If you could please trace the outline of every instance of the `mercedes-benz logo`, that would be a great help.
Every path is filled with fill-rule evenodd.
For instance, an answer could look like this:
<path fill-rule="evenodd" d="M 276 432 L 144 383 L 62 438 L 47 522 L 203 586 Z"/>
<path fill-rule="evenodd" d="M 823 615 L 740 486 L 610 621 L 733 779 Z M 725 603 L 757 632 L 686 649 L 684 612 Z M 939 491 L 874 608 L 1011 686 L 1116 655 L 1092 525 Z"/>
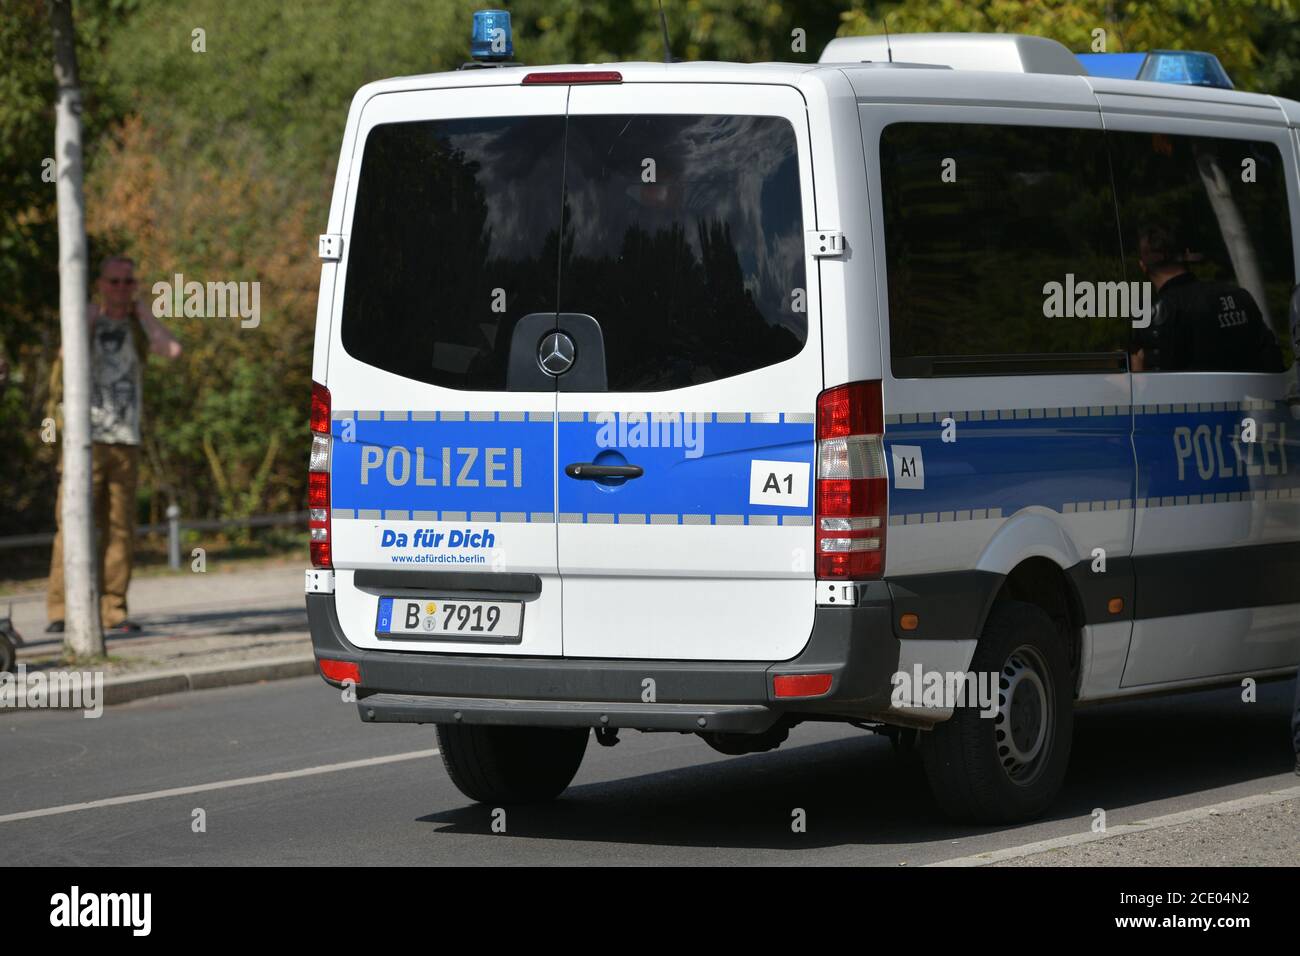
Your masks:
<path fill-rule="evenodd" d="M 538 363 L 544 372 L 557 377 L 568 371 L 574 363 L 576 350 L 573 340 L 564 332 L 554 331 L 543 338 L 539 346 L 538 355 Z"/>

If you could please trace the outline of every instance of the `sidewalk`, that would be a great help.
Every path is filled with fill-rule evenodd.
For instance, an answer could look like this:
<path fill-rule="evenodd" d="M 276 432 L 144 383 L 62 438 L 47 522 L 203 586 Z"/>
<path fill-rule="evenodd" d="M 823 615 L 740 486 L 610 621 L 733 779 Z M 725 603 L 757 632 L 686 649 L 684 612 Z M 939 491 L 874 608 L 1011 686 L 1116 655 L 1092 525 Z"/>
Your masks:
<path fill-rule="evenodd" d="M 296 676 L 315 672 L 303 598 L 303 564 L 284 562 L 223 572 L 218 568 L 199 575 L 188 570 L 133 580 L 128 597 L 131 619 L 143 626 L 141 633 L 106 637 L 108 661 L 94 667 L 104 672 L 108 703 L 182 690 Z M 33 590 L 0 599 L 0 609 L 12 603 L 14 623 L 25 642 L 18 652 L 18 661 L 30 672 L 58 667 L 63 654 L 62 635 L 46 634 L 45 592 Z"/>
<path fill-rule="evenodd" d="M 1234 811 L 1213 812 L 1184 823 L 1046 851 L 993 865 L 1041 867 L 1068 866 L 1131 866 L 1138 864 L 1146 867 L 1253 866 L 1300 867 L 1300 848 L 1296 839 L 1300 829 L 1300 797 Z"/>

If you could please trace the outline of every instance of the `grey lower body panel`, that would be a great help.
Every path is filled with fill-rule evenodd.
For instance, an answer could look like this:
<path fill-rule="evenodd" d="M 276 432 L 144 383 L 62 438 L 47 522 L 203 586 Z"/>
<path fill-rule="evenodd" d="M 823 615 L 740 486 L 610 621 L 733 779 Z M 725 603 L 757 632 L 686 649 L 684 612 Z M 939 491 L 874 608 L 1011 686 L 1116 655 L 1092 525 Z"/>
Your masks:
<path fill-rule="evenodd" d="M 780 718 L 780 712 L 762 704 L 736 704 L 711 706 L 699 704 L 625 703 L 477 698 L 440 698 L 378 693 L 359 702 L 361 720 L 368 722 L 475 724 L 519 726 L 621 728 L 655 731 L 762 733 Z"/>
<path fill-rule="evenodd" d="M 809 639 L 802 653 L 787 661 L 678 661 L 442 654 L 357 648 L 344 637 L 332 594 L 307 594 L 306 604 L 316 658 L 356 663 L 362 675 L 356 691 L 360 716 L 367 722 L 393 722 L 612 727 L 661 730 L 761 733 L 786 715 L 854 718 L 887 714 L 901 647 L 891 625 L 893 602 L 887 584 L 874 582 L 856 607 L 818 607 Z M 828 692 L 813 698 L 777 699 L 773 689 L 774 676 L 830 673 L 832 680 Z M 654 703 L 643 700 L 647 686 L 654 686 Z"/>

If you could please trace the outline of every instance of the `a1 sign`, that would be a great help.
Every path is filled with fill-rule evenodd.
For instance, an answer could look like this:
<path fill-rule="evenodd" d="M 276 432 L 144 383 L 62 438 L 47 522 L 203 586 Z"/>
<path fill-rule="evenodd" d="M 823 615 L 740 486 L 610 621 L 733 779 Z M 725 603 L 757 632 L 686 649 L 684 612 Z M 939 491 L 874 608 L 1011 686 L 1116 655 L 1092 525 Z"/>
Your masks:
<path fill-rule="evenodd" d="M 922 450 L 919 446 L 890 445 L 894 477 L 894 485 L 896 489 L 904 489 L 923 490 L 925 478 Z"/>
<path fill-rule="evenodd" d="M 804 508 L 808 507 L 809 499 L 810 463 L 804 462 L 753 460 L 751 464 L 749 504 Z"/>

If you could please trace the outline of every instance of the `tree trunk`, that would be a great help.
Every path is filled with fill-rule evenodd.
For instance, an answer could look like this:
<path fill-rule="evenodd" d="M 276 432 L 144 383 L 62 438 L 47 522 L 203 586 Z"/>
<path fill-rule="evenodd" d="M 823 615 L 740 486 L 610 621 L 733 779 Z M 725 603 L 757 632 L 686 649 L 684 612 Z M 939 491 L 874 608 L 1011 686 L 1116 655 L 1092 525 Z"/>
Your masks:
<path fill-rule="evenodd" d="M 1212 152 L 1197 152 L 1196 159 L 1198 168 L 1206 193 L 1216 217 L 1235 275 L 1236 283 L 1250 293 L 1261 311 L 1265 324 L 1272 330 L 1273 324 L 1259 261 L 1243 217 L 1232 193 L 1228 177 Z"/>
<path fill-rule="evenodd" d="M 102 656 L 105 650 L 99 612 L 91 484 L 90 340 L 86 314 L 88 277 L 83 186 L 82 101 L 76 60 L 71 0 L 49 0 L 56 85 L 56 157 L 60 292 L 60 324 L 63 356 L 62 523 L 66 601 L 65 644 L 77 656 Z"/>

